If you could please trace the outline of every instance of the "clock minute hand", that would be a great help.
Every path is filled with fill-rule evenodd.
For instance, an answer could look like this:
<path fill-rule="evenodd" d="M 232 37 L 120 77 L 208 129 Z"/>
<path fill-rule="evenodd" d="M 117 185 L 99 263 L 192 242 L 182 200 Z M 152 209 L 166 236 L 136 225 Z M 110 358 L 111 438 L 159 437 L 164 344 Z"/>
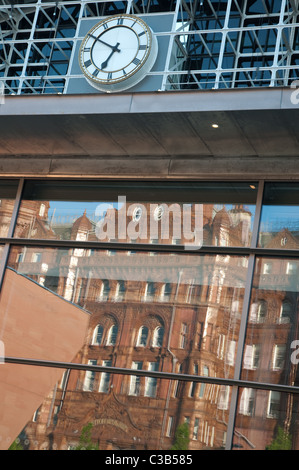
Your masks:
<path fill-rule="evenodd" d="M 111 48 L 113 52 L 121 52 L 119 48 L 118 50 L 118 45 L 121 43 L 117 43 L 116 46 L 113 46 L 98 38 L 91 34 L 88 35 L 97 41 L 100 42 L 105 45 Z"/>

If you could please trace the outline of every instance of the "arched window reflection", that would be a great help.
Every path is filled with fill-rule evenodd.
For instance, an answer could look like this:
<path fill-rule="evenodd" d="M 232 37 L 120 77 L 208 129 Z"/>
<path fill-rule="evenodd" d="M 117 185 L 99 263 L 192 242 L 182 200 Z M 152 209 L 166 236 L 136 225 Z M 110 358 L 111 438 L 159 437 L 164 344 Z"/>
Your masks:
<path fill-rule="evenodd" d="M 116 343 L 116 341 L 118 330 L 118 326 L 115 324 L 111 326 L 108 333 L 107 341 L 107 345 L 113 345 L 113 347 Z"/>
<path fill-rule="evenodd" d="M 161 291 L 160 300 L 166 302 L 170 300 L 172 291 L 172 284 L 170 283 L 166 283 L 162 285 Z"/>
<path fill-rule="evenodd" d="M 267 304 L 268 303 L 264 300 L 260 300 L 256 302 L 253 302 L 250 309 L 250 313 L 249 320 L 252 322 L 258 323 L 262 323 L 266 320 L 268 307 Z"/>
<path fill-rule="evenodd" d="M 291 321 L 292 313 L 292 304 L 288 300 L 284 300 L 282 304 L 280 315 L 280 323 L 288 323 Z"/>
<path fill-rule="evenodd" d="M 118 302 L 124 300 L 125 292 L 125 285 L 124 281 L 120 280 L 117 284 L 116 286 L 114 300 Z"/>
<path fill-rule="evenodd" d="M 150 301 L 154 300 L 156 290 L 155 283 L 153 282 L 148 282 L 145 287 L 144 297 L 144 301 Z"/>
<path fill-rule="evenodd" d="M 157 327 L 154 332 L 152 346 L 155 347 L 162 347 L 163 340 L 164 334 L 164 328 L 162 327 Z"/>
<path fill-rule="evenodd" d="M 107 301 L 109 296 L 110 288 L 109 281 L 107 280 L 102 280 L 102 282 L 99 293 L 97 297 L 97 301 L 101 302 L 103 301 Z"/>
<path fill-rule="evenodd" d="M 259 302 L 258 307 L 257 317 L 257 321 L 261 323 L 265 321 L 267 314 L 268 307 L 267 306 L 267 302 L 263 300 Z"/>
<path fill-rule="evenodd" d="M 139 330 L 137 340 L 137 344 L 135 345 L 145 347 L 147 343 L 148 335 L 148 329 L 146 326 L 142 326 Z"/>
<path fill-rule="evenodd" d="M 92 343 L 94 345 L 100 345 L 102 343 L 103 335 L 103 327 L 101 325 L 97 325 L 95 329 L 94 330 L 93 334 Z"/>

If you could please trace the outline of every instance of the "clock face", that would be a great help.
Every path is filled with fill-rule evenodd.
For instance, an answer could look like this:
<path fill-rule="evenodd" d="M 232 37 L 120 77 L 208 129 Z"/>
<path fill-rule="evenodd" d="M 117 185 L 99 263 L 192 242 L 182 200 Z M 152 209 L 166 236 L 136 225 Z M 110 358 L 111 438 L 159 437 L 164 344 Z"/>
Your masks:
<path fill-rule="evenodd" d="M 152 31 L 144 21 L 137 17 L 132 15 L 123 14 L 112 16 L 102 21 L 93 27 L 87 34 L 82 42 L 79 53 L 79 63 L 82 71 L 89 83 L 94 87 L 103 91 L 121 91 L 130 88 L 142 80 L 151 69 L 156 59 L 158 49 L 157 40 Z"/>

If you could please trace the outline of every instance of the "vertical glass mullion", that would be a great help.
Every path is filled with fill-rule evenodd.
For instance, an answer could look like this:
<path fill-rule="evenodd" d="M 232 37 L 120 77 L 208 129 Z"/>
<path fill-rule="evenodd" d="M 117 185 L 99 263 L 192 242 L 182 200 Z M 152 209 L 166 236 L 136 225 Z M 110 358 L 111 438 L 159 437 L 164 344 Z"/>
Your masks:
<path fill-rule="evenodd" d="M 22 194 L 24 183 L 24 178 L 19 180 L 17 192 L 16 194 L 14 206 L 11 218 L 9 229 L 7 235 L 8 238 L 11 238 L 13 235 L 18 215 L 18 213 L 21 201 Z M 2 256 L 0 264 L 0 293 L 1 291 L 2 285 L 8 257 L 10 245 L 9 242 L 4 245 L 3 250 Z"/>
<path fill-rule="evenodd" d="M 259 226 L 260 228 L 261 215 L 263 198 L 264 190 L 264 181 L 260 181 L 259 183 L 257 195 L 256 208 L 253 226 L 251 244 L 251 248 L 255 248 L 258 246 Z"/>
<path fill-rule="evenodd" d="M 248 261 L 248 268 L 244 296 L 238 343 L 235 366 L 234 379 L 239 380 L 241 376 L 243 353 L 245 345 L 247 322 L 248 314 L 250 305 L 251 291 L 255 265 L 255 255 L 250 253 Z M 229 418 L 228 422 L 226 443 L 225 450 L 231 450 L 232 448 L 234 432 L 234 426 L 237 410 L 238 392 L 239 386 L 233 386 L 230 404 Z M 259 229 L 261 217 L 262 205 L 264 189 L 264 181 L 259 181 L 256 203 L 256 207 L 252 233 L 251 248 L 257 247 L 258 241 Z"/>
<path fill-rule="evenodd" d="M 15 200 L 15 202 L 12 214 L 10 225 L 7 236 L 9 238 L 13 237 L 13 235 L 16 223 L 22 195 L 24 184 L 24 180 L 23 178 L 19 180 L 19 183 Z"/>

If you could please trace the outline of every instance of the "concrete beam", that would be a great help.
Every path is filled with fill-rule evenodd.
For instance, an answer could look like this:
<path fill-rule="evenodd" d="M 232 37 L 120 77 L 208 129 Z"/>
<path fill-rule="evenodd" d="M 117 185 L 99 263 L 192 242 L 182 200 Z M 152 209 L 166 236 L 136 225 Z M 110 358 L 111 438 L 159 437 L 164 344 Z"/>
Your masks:
<path fill-rule="evenodd" d="M 0 109 L 0 176 L 11 175 L 94 177 L 179 178 L 223 178 L 263 177 L 267 178 L 298 177 L 299 142 L 296 126 L 299 119 L 299 105 L 292 103 L 294 89 L 268 89 L 254 90 L 216 90 L 209 92 L 193 92 L 102 95 L 45 95 L 8 97 Z M 213 128 L 215 122 L 219 127 Z"/>
<path fill-rule="evenodd" d="M 92 94 L 64 95 L 60 94 L 54 95 L 5 95 L 5 105 L 0 107 L 0 116 L 6 116 L 11 115 L 15 116 L 50 115 L 111 114 L 162 113 L 228 111 L 235 111 L 277 109 L 299 109 L 299 104 L 294 104 L 297 94 L 294 84 L 294 88 L 289 87 L 224 89 L 212 90 L 163 92 L 107 94 L 99 93 Z"/>
<path fill-rule="evenodd" d="M 227 156 L 219 157 L 209 157 L 193 158 L 189 156 L 162 158 L 154 158 L 150 156 L 133 157 L 126 159 L 120 157 L 102 158 L 97 158 L 82 156 L 63 158 L 39 157 L 33 158 L 25 156 L 21 158 L 8 157 L 0 158 L 0 177 L 12 177 L 53 178 L 68 177 L 72 178 L 141 179 L 164 179 L 215 180 L 229 179 L 234 180 L 258 180 L 262 178 L 268 180 L 299 180 L 299 157 L 288 156 L 282 157 L 268 157 L 262 158 L 253 156 L 240 158 Z"/>

